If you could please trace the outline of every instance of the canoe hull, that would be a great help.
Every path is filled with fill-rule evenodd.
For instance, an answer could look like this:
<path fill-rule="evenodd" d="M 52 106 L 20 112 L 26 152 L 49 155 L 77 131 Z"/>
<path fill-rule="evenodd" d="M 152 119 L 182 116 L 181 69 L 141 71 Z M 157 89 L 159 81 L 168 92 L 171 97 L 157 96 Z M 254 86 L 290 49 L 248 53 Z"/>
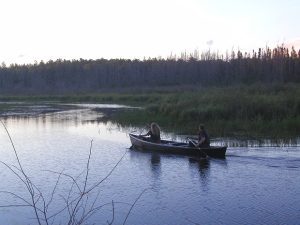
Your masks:
<path fill-rule="evenodd" d="M 175 154 L 192 156 L 197 157 L 204 157 L 205 153 L 209 156 L 211 157 L 218 158 L 224 158 L 227 148 L 226 146 L 213 146 L 206 148 L 200 148 L 190 147 L 187 143 L 183 143 L 163 140 L 162 139 L 161 143 L 155 143 L 150 141 L 149 139 L 141 137 L 137 135 L 131 134 L 129 134 L 132 145 L 132 147 L 136 150 L 144 151 L 148 151 L 162 153 Z"/>

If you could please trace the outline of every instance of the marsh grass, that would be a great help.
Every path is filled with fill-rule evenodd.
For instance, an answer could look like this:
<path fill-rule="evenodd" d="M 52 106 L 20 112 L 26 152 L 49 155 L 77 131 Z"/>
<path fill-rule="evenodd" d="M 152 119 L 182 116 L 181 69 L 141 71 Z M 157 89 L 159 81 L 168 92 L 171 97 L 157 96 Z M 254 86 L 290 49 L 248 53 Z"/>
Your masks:
<path fill-rule="evenodd" d="M 245 86 L 241 85 L 228 87 L 215 87 L 192 89 L 186 88 L 178 91 L 172 90 L 156 89 L 145 91 L 141 90 L 140 94 L 136 89 L 134 92 L 110 93 L 104 93 L 85 95 L 55 96 L 38 96 L 0 97 L 0 100 L 14 100 L 35 102 L 36 101 L 48 101 L 90 103 L 111 103 L 124 104 L 143 107 L 143 109 L 134 111 L 122 111 L 118 114 L 114 114 L 111 119 L 122 125 L 144 125 L 152 121 L 156 121 L 168 130 L 183 133 L 195 133 L 199 123 L 203 123 L 209 128 L 210 132 L 213 136 L 247 135 L 256 136 L 276 137 L 285 136 L 298 136 L 300 132 L 300 85 L 296 84 L 287 84 L 283 85 L 277 84 L 268 85 L 256 84 L 249 86 Z"/>
<path fill-rule="evenodd" d="M 116 117 L 115 120 L 126 125 L 131 124 L 139 124 L 151 121 L 156 121 L 171 130 L 176 130 L 180 132 L 187 133 L 195 132 L 199 123 L 205 123 L 214 136 L 225 136 L 236 135 L 277 137 L 284 136 L 297 136 L 300 132 L 300 88 L 293 85 L 287 85 L 289 86 L 247 87 L 215 88 L 204 89 L 192 92 L 174 93 L 159 94 L 159 96 L 149 94 L 148 99 L 144 99 L 143 104 L 146 109 L 133 112 L 124 112 Z"/>

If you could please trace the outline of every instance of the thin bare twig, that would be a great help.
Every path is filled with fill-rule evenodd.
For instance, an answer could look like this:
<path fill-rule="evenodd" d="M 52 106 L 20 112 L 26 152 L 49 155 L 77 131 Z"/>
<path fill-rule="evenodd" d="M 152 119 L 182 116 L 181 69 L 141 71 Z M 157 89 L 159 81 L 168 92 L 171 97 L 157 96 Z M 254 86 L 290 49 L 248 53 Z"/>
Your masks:
<path fill-rule="evenodd" d="M 149 188 L 145 188 L 147 189 L 144 189 L 136 199 L 129 210 L 123 223 L 123 225 L 125 225 L 126 222 L 128 217 L 129 217 L 130 214 L 133 208 L 137 202 L 141 197 Z"/>
<path fill-rule="evenodd" d="M 80 174 L 75 178 L 74 178 L 70 175 L 62 173 L 62 175 L 66 176 L 65 175 L 73 180 L 70 190 L 69 190 L 67 198 L 63 197 L 65 196 L 59 195 L 62 198 L 66 204 L 66 206 L 59 210 L 55 213 L 48 217 L 48 219 L 54 218 L 55 217 L 61 213 L 66 209 L 70 210 L 70 208 L 73 202 L 74 202 L 80 197 L 81 191 L 79 192 L 79 196 L 70 201 L 71 195 L 74 186 L 75 184 L 80 191 L 80 188 L 76 180 L 82 175 Z M 59 172 L 49 171 L 47 172 L 57 173 Z"/>
<path fill-rule="evenodd" d="M 71 218 L 71 213 L 70 206 L 68 202 L 68 201 L 64 196 L 60 195 L 60 197 L 65 201 L 66 207 L 63 209 L 64 210 L 60 212 L 62 212 L 67 208 L 68 210 L 69 215 Z"/>
<path fill-rule="evenodd" d="M 34 188 L 32 187 L 32 183 L 26 174 L 24 170 L 18 155 L 18 153 L 15 147 L 14 143 L 8 130 L 6 126 L 3 122 L 4 121 L 0 120 L 6 132 L 8 137 L 9 137 L 10 142 L 13 148 L 14 153 L 16 158 L 22 174 L 26 180 L 26 185 L 27 189 L 29 192 L 31 196 L 32 203 L 35 214 L 37 220 L 39 225 L 41 225 L 41 223 L 40 218 L 38 214 L 38 210 L 35 203 L 34 198 Z M 23 179 L 20 180 L 23 181 Z"/>
<path fill-rule="evenodd" d="M 112 225 L 114 221 L 115 213 L 114 202 L 112 199 L 112 214 L 113 212 L 112 216 L 112 220 L 110 221 L 111 222 L 107 221 L 108 225 Z"/>
<path fill-rule="evenodd" d="M 16 198 L 21 200 L 27 204 L 28 205 L 33 206 L 30 202 L 26 200 L 22 197 L 12 192 L 6 191 L 0 191 L 0 193 L 8 194 L 11 195 Z"/>
<path fill-rule="evenodd" d="M 106 203 L 101 205 L 100 205 L 87 212 L 85 216 L 82 221 L 83 222 L 87 220 L 92 216 L 98 211 L 103 208 L 103 207 L 112 204 L 110 203 Z"/>
<path fill-rule="evenodd" d="M 45 171 L 56 174 L 59 174 L 67 177 L 71 179 L 78 189 L 80 193 L 82 192 L 80 187 L 75 178 L 72 178 L 74 177 L 70 175 L 65 173 L 53 171 L 51 170 L 43 170 Z"/>
<path fill-rule="evenodd" d="M 19 204 L 14 204 L 16 205 L 12 204 L 10 205 L 0 205 L 0 208 L 4 208 L 15 207 L 32 207 L 32 205 L 27 205 L 23 204 L 25 205 Z"/>
<path fill-rule="evenodd" d="M 85 192 L 86 188 L 88 179 L 89 171 L 89 166 L 92 152 L 92 148 L 93 140 L 91 140 L 90 148 L 89 153 L 87 164 L 86 173 L 85 181 L 83 191 L 83 195 Z"/>
<path fill-rule="evenodd" d="M 72 224 L 71 222 L 73 221 L 78 211 L 79 203 L 80 205 L 81 201 L 83 198 L 87 193 L 85 192 L 87 184 L 88 177 L 89 171 L 89 167 L 90 161 L 92 150 L 92 146 L 93 140 L 91 140 L 90 148 L 89 153 L 89 155 L 87 163 L 86 175 L 85 177 L 83 191 L 80 195 L 80 197 L 76 203 L 75 206 L 72 211 L 71 217 L 68 223 L 68 225 Z"/>
<path fill-rule="evenodd" d="M 127 153 L 127 149 L 123 155 L 111 170 L 103 179 L 93 185 L 90 189 L 86 191 L 87 193 L 91 191 L 97 187 L 111 175 L 116 168 L 120 163 Z"/>
<path fill-rule="evenodd" d="M 50 200 L 49 201 L 46 206 L 46 210 L 48 210 L 49 207 L 53 200 L 54 196 L 56 190 L 61 177 L 63 170 L 59 175 L 52 191 Z"/>
<path fill-rule="evenodd" d="M 68 225 L 78 225 L 82 224 L 103 207 L 111 204 L 112 208 L 112 217 L 111 221 L 106 221 L 109 225 L 113 224 L 115 216 L 115 204 L 119 202 L 113 202 L 104 204 L 95 207 L 97 201 L 100 194 L 100 190 L 94 200 L 90 202 L 90 194 L 103 182 L 110 176 L 120 163 L 128 151 L 126 151 L 105 177 L 92 185 L 88 187 L 89 172 L 90 168 L 90 163 L 92 152 L 93 140 L 91 140 L 88 158 L 86 165 L 86 169 L 85 174 L 83 187 L 80 187 L 79 183 L 77 180 L 81 175 L 81 174 L 75 178 L 69 174 L 47 170 L 47 171 L 58 175 L 58 177 L 51 193 L 50 199 L 47 203 L 42 192 L 31 180 L 25 172 L 14 144 L 11 136 L 5 124 L 0 120 L 8 136 L 13 149 L 14 154 L 17 161 L 18 166 L 11 165 L 11 166 L 6 163 L 0 161 L 4 165 L 25 185 L 30 195 L 30 200 L 27 201 L 26 199 L 12 192 L 0 191 L 0 193 L 9 194 L 25 203 L 26 204 L 16 204 L 0 205 L 0 208 L 9 207 L 32 207 L 34 211 L 36 219 L 39 225 L 45 224 L 48 225 L 51 218 L 53 224 L 56 216 L 62 212 L 67 211 L 69 215 Z M 48 216 L 48 211 L 50 206 L 53 201 L 58 185 L 62 176 L 69 177 L 72 181 L 72 183 L 67 197 L 59 195 L 63 200 L 65 204 L 63 208 L 50 216 Z M 125 219 L 124 225 L 134 206 L 138 200 L 146 190 L 146 188 L 138 197 L 132 205 Z M 74 188 L 76 186 L 79 192 Z M 126 202 L 121 204 L 127 204 Z"/>
<path fill-rule="evenodd" d="M 12 169 L 12 167 L 17 168 L 15 169 L 19 169 L 14 166 L 11 166 L 6 163 L 2 161 L 0 161 L 0 163 L 2 163 L 4 165 L 13 173 L 24 183 L 27 189 L 28 189 L 28 185 L 24 179 L 23 181 L 23 179 L 17 172 Z"/>
<path fill-rule="evenodd" d="M 11 144 L 13 148 L 13 151 L 17 160 L 19 167 L 20 170 L 26 181 L 25 184 L 31 196 L 32 205 L 35 213 L 35 215 L 39 225 L 41 225 L 40 217 L 39 217 L 38 213 L 38 209 L 35 203 L 34 197 L 35 195 L 34 188 L 31 181 L 25 172 L 20 161 L 18 154 L 13 141 L 9 132 L 6 126 L 3 122 L 4 121 L 0 120 L 9 138 Z M 20 180 L 23 181 L 23 179 Z"/>
<path fill-rule="evenodd" d="M 11 145 L 12 145 L 15 156 L 17 160 L 19 166 L 22 172 L 25 176 L 26 177 L 28 176 L 26 176 L 20 161 L 19 158 L 18 154 L 15 147 L 10 134 L 6 126 L 3 122 L 4 121 L 0 120 L 10 140 Z"/>
<path fill-rule="evenodd" d="M 195 225 L 201 225 L 198 223 L 196 223 L 187 218 L 185 218 L 186 220 Z"/>

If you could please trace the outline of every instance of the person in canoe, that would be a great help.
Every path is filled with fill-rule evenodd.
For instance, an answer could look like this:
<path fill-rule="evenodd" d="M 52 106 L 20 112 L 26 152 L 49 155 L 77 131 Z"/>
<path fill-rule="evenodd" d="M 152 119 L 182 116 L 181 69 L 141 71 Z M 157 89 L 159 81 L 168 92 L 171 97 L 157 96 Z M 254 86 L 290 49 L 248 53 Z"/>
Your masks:
<path fill-rule="evenodd" d="M 204 127 L 205 126 L 201 124 L 199 125 L 198 138 L 198 142 L 196 142 L 192 140 L 189 141 L 190 146 L 195 147 L 200 147 L 198 148 L 204 147 L 202 148 L 209 147 L 210 145 L 210 139 Z"/>
<path fill-rule="evenodd" d="M 198 142 L 196 146 L 197 147 L 209 147 L 210 145 L 210 139 L 204 127 L 204 125 L 200 124 L 199 127 L 198 138 Z"/>
<path fill-rule="evenodd" d="M 141 136 L 145 136 L 143 137 L 150 136 L 150 140 L 157 143 L 160 143 L 160 128 L 158 124 L 154 122 L 152 122 L 150 126 L 150 127 L 149 131 L 145 134 L 143 135 L 139 135 Z"/>

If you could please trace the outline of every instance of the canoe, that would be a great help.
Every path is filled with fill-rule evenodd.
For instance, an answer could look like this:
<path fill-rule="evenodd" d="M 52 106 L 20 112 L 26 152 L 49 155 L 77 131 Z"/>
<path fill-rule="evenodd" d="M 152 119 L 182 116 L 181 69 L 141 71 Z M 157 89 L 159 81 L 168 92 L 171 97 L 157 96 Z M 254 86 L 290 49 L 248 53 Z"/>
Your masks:
<path fill-rule="evenodd" d="M 149 138 L 148 138 L 133 134 L 129 134 L 132 145 L 131 149 L 133 149 L 143 151 L 148 151 L 162 153 L 177 154 L 190 156 L 201 157 L 205 157 L 206 155 L 211 157 L 218 158 L 225 158 L 225 155 L 227 148 L 226 146 L 213 146 L 202 148 L 191 147 L 188 143 L 178 142 L 173 141 L 163 140 L 162 139 L 160 143 L 151 142 Z"/>

